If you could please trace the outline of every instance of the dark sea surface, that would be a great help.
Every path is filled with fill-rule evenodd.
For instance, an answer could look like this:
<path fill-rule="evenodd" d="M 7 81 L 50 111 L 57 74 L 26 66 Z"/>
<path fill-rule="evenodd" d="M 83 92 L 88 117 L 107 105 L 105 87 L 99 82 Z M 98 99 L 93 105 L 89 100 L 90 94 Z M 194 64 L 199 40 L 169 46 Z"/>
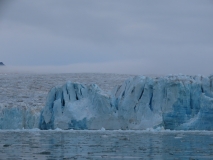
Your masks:
<path fill-rule="evenodd" d="M 13 131 L 0 131 L 0 159 L 20 160 L 24 159 L 29 160 L 33 160 L 37 159 L 42 160 L 49 159 L 155 159 L 159 160 L 172 159 L 185 159 L 189 160 L 198 159 L 213 159 L 213 132 L 201 131 L 203 132 L 196 131 L 192 132 L 176 131 L 59 131 L 61 130 L 53 131 L 25 130 L 21 130 L 19 131 L 15 130 Z"/>

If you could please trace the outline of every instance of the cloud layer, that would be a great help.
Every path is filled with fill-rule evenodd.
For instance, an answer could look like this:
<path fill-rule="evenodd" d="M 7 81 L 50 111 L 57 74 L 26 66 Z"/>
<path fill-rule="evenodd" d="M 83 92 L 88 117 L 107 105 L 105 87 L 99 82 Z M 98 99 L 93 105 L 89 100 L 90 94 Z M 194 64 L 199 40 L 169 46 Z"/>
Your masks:
<path fill-rule="evenodd" d="M 54 66 L 54 70 L 67 66 L 71 66 L 76 69 L 76 72 L 112 72 L 142 74 L 167 74 L 171 73 L 202 74 L 211 74 L 213 66 L 212 60 L 213 58 L 213 5 L 212 1 L 188 0 L 172 1 L 166 0 L 158 1 L 124 0 L 112 1 L 114 0 L 102 1 L 94 0 L 88 1 L 84 0 L 76 1 L 63 0 L 65 1 L 47 0 L 45 1 L 39 0 L 37 1 L 9 1 L 1 1 L 0 24 L 0 60 L 10 66 Z"/>

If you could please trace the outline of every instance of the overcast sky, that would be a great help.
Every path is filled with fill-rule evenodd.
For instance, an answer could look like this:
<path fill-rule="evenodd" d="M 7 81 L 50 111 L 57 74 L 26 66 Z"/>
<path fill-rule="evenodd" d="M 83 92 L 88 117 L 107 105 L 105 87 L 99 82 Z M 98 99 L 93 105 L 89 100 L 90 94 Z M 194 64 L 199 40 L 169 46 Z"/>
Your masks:
<path fill-rule="evenodd" d="M 177 73 L 192 74 L 213 74 L 213 0 L 106 0 L 30 0 L 0 0 L 0 61 L 3 61 L 7 66 L 38 67 L 45 67 L 54 69 L 59 68 L 67 72 L 106 72 L 136 74 L 173 74 Z"/>

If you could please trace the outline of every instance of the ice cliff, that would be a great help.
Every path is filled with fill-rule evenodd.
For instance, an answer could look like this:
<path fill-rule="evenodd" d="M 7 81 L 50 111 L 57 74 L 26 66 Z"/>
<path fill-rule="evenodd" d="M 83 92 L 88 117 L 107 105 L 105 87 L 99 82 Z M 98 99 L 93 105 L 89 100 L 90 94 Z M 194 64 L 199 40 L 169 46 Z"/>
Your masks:
<path fill-rule="evenodd" d="M 5 104 L 0 104 L 0 129 L 26 129 L 39 128 L 40 116 L 41 109 L 35 108 L 28 106 L 27 107 L 25 103 L 23 103 L 22 106 L 8 106 Z"/>
<path fill-rule="evenodd" d="M 164 127 L 165 129 L 178 130 L 213 130 L 213 80 L 213 76 L 208 77 L 198 76 L 172 75 L 170 76 L 153 78 L 142 76 L 136 76 L 125 81 L 122 85 L 118 86 L 109 94 L 104 93 L 97 85 L 87 85 L 76 83 L 68 82 L 61 87 L 56 87 L 52 88 L 48 95 L 45 107 L 42 111 L 40 118 L 39 127 L 41 129 L 53 129 L 57 128 L 66 129 L 100 129 L 103 127 L 106 129 L 139 129 L 154 128 L 160 126 Z"/>
<path fill-rule="evenodd" d="M 206 77 L 200 76 L 170 75 L 170 76 L 151 78 L 152 77 L 138 76 L 127 80 L 121 85 L 115 87 L 111 93 L 104 92 L 96 85 L 88 85 L 77 83 L 68 82 L 62 86 L 52 88 L 48 94 L 45 107 L 40 106 L 36 107 L 31 106 L 23 101 L 14 105 L 10 105 L 10 103 L 0 103 L 0 129 L 30 129 L 34 128 L 47 129 L 54 129 L 58 128 L 65 129 L 101 129 L 102 127 L 106 129 L 143 129 L 161 127 L 173 130 L 213 130 L 213 76 Z"/>

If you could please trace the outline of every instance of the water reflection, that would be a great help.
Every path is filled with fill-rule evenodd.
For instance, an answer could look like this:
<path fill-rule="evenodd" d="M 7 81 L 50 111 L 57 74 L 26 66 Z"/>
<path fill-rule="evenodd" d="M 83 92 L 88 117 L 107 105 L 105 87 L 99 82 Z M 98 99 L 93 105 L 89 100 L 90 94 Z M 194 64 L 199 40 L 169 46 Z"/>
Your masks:
<path fill-rule="evenodd" d="M 213 159 L 213 132 L 159 132 L 155 133 L 149 132 L 120 132 L 100 131 L 96 132 L 92 131 L 32 131 L 22 131 L 18 132 L 14 131 L 0 131 L 0 159 L 73 159 L 134 159 L 163 159 L 161 160 L 170 159 Z"/>

